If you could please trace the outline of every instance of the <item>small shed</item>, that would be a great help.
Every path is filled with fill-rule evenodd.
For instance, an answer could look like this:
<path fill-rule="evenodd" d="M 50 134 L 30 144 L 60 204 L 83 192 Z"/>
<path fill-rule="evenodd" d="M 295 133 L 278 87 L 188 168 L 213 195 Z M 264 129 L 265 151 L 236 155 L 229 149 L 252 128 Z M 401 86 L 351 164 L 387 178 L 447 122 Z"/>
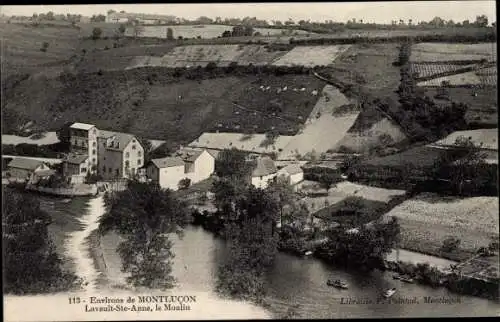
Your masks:
<path fill-rule="evenodd" d="M 26 179 L 28 180 L 37 172 L 51 169 L 43 162 L 35 159 L 23 158 L 14 158 L 7 166 L 10 176 L 20 179 Z"/>

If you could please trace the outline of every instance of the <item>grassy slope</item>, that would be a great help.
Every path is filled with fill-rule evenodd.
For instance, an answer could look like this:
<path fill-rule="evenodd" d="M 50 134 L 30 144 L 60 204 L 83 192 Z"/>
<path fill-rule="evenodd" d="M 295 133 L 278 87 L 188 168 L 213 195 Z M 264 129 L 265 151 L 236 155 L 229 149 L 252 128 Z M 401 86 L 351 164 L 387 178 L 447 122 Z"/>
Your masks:
<path fill-rule="evenodd" d="M 21 125 L 28 119 L 35 120 L 38 128 L 45 130 L 54 130 L 69 121 L 77 121 L 94 123 L 100 127 L 130 132 L 152 138 L 169 140 L 178 143 L 186 143 L 195 139 L 202 131 L 215 130 L 220 122 L 225 130 L 239 131 L 256 127 L 255 131 L 263 133 L 274 128 L 283 133 L 296 131 L 298 125 L 306 119 L 317 100 L 317 96 L 309 95 L 313 89 L 321 89 L 324 83 L 311 76 L 306 75 L 264 76 L 260 79 L 256 76 L 224 77 L 199 81 L 175 79 L 161 73 L 161 69 L 135 69 L 137 70 L 106 72 L 100 74 L 82 74 L 66 77 L 62 76 L 48 80 L 42 78 L 27 80 L 6 93 L 5 111 L 16 111 L 16 115 L 4 117 L 4 122 L 15 128 Z M 307 87 L 307 92 L 289 92 L 277 94 L 275 89 L 264 92 L 258 88 L 261 84 L 274 88 L 278 86 Z M 270 106 L 281 106 L 281 116 L 287 116 L 287 120 L 269 117 Z M 247 111 L 234 107 L 233 100 L 252 111 Z M 147 78 L 155 72 L 157 80 L 150 84 Z M 235 125 L 240 125 L 240 129 L 236 129 Z"/>

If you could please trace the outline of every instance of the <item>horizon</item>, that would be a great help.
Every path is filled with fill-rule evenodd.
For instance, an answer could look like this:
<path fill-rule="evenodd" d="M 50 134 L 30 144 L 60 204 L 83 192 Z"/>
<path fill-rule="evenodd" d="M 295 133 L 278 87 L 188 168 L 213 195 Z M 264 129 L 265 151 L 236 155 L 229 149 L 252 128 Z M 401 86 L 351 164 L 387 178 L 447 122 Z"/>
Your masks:
<path fill-rule="evenodd" d="M 106 15 L 108 10 L 123 11 L 130 13 L 159 14 L 170 15 L 191 20 L 204 16 L 214 19 L 218 17 L 224 18 L 236 18 L 253 17 L 270 22 L 274 20 L 286 21 L 290 18 L 296 22 L 300 20 L 310 20 L 316 22 L 331 20 L 339 22 L 345 22 L 350 19 L 362 20 L 366 23 L 379 23 L 388 24 L 393 20 L 403 19 L 405 21 L 411 19 L 415 22 L 431 20 L 435 17 L 440 17 L 446 21 L 451 20 L 458 22 L 465 20 L 474 21 L 476 17 L 483 14 L 487 16 L 490 24 L 496 20 L 496 14 L 495 1 L 412 1 L 410 2 L 390 2 L 390 8 L 387 6 L 388 2 L 324 3 L 246 3 L 224 4 L 220 3 L 210 4 L 122 4 L 88 5 L 20 5 L 0 6 L 0 13 L 9 16 L 31 16 L 35 13 L 45 13 L 51 11 L 57 14 L 80 14 L 87 16 L 102 14 Z M 331 14 L 324 14 L 330 10 Z M 302 12 L 307 11 L 307 16 Z"/>

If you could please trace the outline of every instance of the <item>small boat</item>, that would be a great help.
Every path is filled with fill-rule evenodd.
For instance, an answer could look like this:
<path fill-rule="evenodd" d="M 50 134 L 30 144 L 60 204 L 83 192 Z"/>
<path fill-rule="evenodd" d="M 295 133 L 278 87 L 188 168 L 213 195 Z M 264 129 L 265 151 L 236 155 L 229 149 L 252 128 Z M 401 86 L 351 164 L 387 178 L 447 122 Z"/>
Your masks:
<path fill-rule="evenodd" d="M 385 298 L 389 298 L 393 296 L 396 292 L 396 288 L 393 288 L 386 290 L 383 295 Z"/>
<path fill-rule="evenodd" d="M 306 256 L 309 256 L 313 254 L 313 252 L 311 251 L 307 251 L 303 254 Z"/>
<path fill-rule="evenodd" d="M 339 280 L 328 280 L 327 283 L 328 286 L 330 286 L 343 289 L 348 289 L 348 285 L 346 283 Z"/>
<path fill-rule="evenodd" d="M 408 283 L 414 283 L 414 282 L 413 278 L 409 277 L 402 277 L 399 279 L 403 282 Z"/>

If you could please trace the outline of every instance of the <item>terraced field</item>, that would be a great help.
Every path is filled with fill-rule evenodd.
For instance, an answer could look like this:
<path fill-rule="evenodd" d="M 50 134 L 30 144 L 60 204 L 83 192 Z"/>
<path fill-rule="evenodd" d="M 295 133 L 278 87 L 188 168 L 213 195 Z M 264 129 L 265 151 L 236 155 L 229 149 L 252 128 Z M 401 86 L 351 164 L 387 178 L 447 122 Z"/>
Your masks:
<path fill-rule="evenodd" d="M 337 57 L 348 49 L 349 49 L 350 45 L 334 45 L 330 46 L 299 46 L 294 48 L 290 51 L 280 58 L 273 62 L 273 65 L 284 66 L 304 65 L 309 67 L 330 65 L 335 61 Z"/>
<path fill-rule="evenodd" d="M 473 44 L 451 43 L 419 43 L 412 46 L 412 53 L 410 58 L 412 62 L 428 62 L 451 61 L 458 61 L 477 60 L 486 59 L 490 61 L 496 61 L 497 52 L 496 51 L 496 43 L 481 43 Z"/>

